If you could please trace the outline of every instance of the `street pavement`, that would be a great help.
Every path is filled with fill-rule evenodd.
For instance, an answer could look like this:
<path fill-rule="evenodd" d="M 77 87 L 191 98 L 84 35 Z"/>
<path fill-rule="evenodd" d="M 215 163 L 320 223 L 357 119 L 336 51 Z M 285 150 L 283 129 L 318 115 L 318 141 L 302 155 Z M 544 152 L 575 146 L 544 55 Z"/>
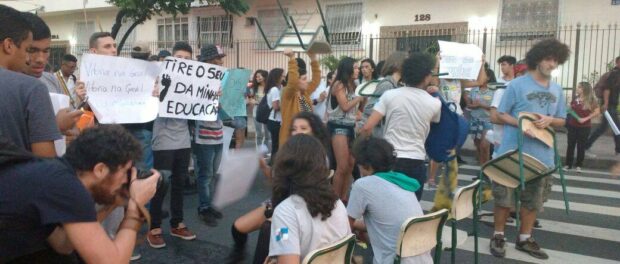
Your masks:
<path fill-rule="evenodd" d="M 491 217 L 483 217 L 479 225 L 479 233 L 480 263 L 620 263 L 620 179 L 614 178 L 604 169 L 585 169 L 580 173 L 570 171 L 566 174 L 570 212 L 566 215 L 558 175 L 548 201 L 539 217 L 542 228 L 536 229 L 533 235 L 550 256 L 548 261 L 539 260 L 515 249 L 514 245 L 517 235 L 513 224 L 506 229 L 507 251 L 505 260 L 490 256 L 489 243 L 493 231 Z M 185 195 L 185 224 L 198 235 L 196 241 L 185 241 L 169 236 L 169 226 L 166 219 L 163 225 L 167 247 L 160 249 L 152 249 L 144 241 L 137 249 L 142 255 L 142 259 L 133 263 L 226 263 L 226 257 L 230 251 L 232 244 L 230 228 L 234 219 L 253 209 L 270 196 L 270 188 L 263 177 L 258 175 L 255 183 L 249 194 L 242 200 L 228 207 L 222 209 L 224 216 L 217 227 L 207 227 L 198 219 L 196 211 L 198 201 L 197 194 Z M 479 168 L 471 157 L 464 157 L 468 163 L 459 167 L 459 186 L 464 186 L 471 182 L 479 173 Z M 473 263 L 474 238 L 470 236 L 456 249 L 457 263 Z M 433 188 L 426 188 L 421 204 L 424 210 L 431 209 L 434 192 Z M 246 251 L 248 256 L 246 263 L 251 263 L 257 237 L 256 233 L 250 235 Z M 353 254 L 364 256 L 364 263 L 372 263 L 372 252 L 370 248 L 364 250 L 358 246 Z M 464 219 L 458 222 L 458 229 L 465 231 L 473 231 L 472 219 Z M 441 263 L 449 263 L 450 251 L 443 250 Z M 482 205 L 483 214 L 492 210 L 492 202 Z M 248 147 L 254 142 L 246 142 Z M 168 208 L 167 201 L 164 208 Z M 606 146 L 613 149 L 612 145 Z"/>

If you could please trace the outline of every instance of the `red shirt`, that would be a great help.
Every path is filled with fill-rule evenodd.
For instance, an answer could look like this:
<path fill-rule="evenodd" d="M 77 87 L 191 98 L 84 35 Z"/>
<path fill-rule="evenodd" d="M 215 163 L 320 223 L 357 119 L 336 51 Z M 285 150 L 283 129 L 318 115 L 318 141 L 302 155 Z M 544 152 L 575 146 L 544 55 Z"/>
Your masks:
<path fill-rule="evenodd" d="M 577 115 L 582 118 L 589 116 L 592 112 L 592 110 L 584 109 L 584 106 L 583 101 L 581 101 L 578 97 L 571 102 L 571 109 L 576 112 Z M 588 121 L 583 123 L 579 123 L 575 118 L 571 116 L 568 121 L 568 124 L 573 127 L 591 127 L 591 122 L 589 119 Z"/>

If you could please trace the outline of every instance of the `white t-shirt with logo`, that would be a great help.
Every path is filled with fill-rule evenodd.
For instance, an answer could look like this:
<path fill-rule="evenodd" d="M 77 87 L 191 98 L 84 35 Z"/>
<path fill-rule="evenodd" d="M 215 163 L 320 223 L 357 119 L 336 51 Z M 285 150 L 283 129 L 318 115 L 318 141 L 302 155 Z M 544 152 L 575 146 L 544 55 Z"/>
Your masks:
<path fill-rule="evenodd" d="M 345 207 L 341 201 L 337 199 L 335 208 L 332 211 L 330 217 L 323 221 L 320 214 L 316 217 L 312 217 L 303 198 L 297 195 L 292 195 L 276 206 L 272 219 L 269 250 L 269 256 L 292 255 L 299 255 L 302 260 L 306 255 L 312 251 L 332 244 L 343 238 L 351 233 L 347 212 Z"/>
<path fill-rule="evenodd" d="M 424 90 L 410 87 L 402 87 L 386 91 L 375 105 L 374 110 L 380 113 L 384 116 L 386 121 L 384 138 L 394 146 L 398 158 L 404 158 L 420 160 L 425 160 L 426 153 L 424 144 L 430 130 L 430 126 L 431 122 L 437 123 L 440 121 L 441 109 L 441 103 L 439 99 L 433 97 Z"/>

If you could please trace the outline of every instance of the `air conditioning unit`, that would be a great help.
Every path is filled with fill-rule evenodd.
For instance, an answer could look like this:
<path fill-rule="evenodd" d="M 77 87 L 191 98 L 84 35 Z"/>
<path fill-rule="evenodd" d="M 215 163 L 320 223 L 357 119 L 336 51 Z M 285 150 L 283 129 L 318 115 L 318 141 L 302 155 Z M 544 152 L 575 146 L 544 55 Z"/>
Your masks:
<path fill-rule="evenodd" d="M 255 19 L 257 18 L 253 17 L 246 17 L 245 20 L 245 26 L 254 26 L 255 22 Z"/>

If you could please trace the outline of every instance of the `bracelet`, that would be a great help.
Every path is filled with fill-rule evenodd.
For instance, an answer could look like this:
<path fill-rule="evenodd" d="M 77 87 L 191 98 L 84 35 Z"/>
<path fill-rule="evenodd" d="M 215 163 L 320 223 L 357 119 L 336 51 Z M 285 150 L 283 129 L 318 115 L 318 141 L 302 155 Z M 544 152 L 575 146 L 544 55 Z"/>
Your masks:
<path fill-rule="evenodd" d="M 129 229 L 133 230 L 137 232 L 141 227 L 144 221 L 144 219 L 139 218 L 131 216 L 126 216 L 123 220 L 120 226 L 119 230 L 122 229 Z M 133 221 L 134 223 L 130 222 Z"/>

